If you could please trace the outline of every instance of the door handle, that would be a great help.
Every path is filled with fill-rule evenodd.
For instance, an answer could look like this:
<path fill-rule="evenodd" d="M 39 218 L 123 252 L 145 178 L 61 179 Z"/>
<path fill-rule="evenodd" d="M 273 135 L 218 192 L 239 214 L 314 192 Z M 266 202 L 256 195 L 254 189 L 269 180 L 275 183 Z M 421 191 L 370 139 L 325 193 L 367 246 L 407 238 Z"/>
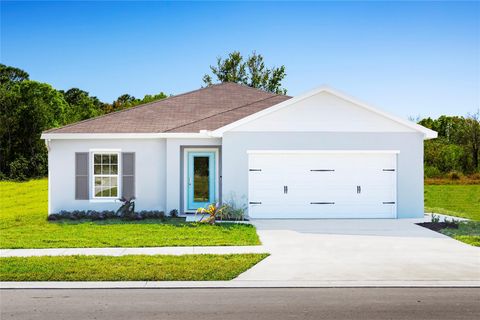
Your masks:
<path fill-rule="evenodd" d="M 285 187 L 286 192 L 284 193 L 288 194 L 288 186 L 285 186 Z"/>
<path fill-rule="evenodd" d="M 283 189 L 285 195 L 286 193 L 286 186 L 283 186 Z"/>
<path fill-rule="evenodd" d="M 357 186 L 357 194 L 360 194 L 361 192 L 361 186 Z"/>

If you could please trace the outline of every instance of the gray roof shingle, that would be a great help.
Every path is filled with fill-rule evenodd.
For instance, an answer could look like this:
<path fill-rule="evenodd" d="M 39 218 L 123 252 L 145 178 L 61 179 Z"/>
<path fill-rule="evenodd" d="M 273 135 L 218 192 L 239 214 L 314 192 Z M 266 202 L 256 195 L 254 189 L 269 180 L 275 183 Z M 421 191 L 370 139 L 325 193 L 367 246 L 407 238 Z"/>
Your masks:
<path fill-rule="evenodd" d="M 190 133 L 202 130 L 214 130 L 291 98 L 290 96 L 278 95 L 235 83 L 222 83 L 142 105 L 82 121 L 46 131 L 46 133 L 162 133 L 166 132 L 179 133 Z"/>

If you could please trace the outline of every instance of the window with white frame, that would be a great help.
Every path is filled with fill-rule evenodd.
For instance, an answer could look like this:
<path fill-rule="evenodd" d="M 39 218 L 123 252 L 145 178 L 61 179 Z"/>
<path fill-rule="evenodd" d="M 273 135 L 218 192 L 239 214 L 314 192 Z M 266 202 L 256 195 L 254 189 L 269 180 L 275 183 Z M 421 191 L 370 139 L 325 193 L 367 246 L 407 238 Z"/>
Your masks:
<path fill-rule="evenodd" d="M 94 198 L 118 198 L 119 190 L 119 154 L 112 152 L 95 152 L 93 155 L 93 178 Z"/>

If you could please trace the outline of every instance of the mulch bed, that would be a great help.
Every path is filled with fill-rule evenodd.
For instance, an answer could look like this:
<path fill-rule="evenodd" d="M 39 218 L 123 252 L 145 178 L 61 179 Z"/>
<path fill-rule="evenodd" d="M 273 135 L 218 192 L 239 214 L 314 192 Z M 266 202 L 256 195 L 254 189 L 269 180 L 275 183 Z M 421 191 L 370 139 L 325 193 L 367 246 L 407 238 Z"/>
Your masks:
<path fill-rule="evenodd" d="M 422 223 L 417 223 L 417 225 L 424 227 L 437 232 L 443 229 L 448 228 L 454 229 L 458 229 L 458 224 L 447 223 L 443 222 L 426 222 Z"/>

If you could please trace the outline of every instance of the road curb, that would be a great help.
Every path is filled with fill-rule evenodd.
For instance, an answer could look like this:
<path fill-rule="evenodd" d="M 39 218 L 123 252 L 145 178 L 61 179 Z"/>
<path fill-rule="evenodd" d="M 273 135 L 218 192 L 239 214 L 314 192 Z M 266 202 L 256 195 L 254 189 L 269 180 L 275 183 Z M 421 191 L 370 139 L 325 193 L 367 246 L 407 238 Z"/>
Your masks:
<path fill-rule="evenodd" d="M 124 282 L 120 281 L 84 282 L 0 282 L 0 289 L 152 289 L 156 288 L 169 289 L 189 289 L 212 288 L 378 288 L 385 287 L 394 288 L 417 287 L 441 287 L 448 288 L 461 287 L 480 288 L 480 280 L 454 281 L 434 281 L 430 280 L 396 281 L 246 281 L 235 280 L 231 281 L 130 281 Z"/>

